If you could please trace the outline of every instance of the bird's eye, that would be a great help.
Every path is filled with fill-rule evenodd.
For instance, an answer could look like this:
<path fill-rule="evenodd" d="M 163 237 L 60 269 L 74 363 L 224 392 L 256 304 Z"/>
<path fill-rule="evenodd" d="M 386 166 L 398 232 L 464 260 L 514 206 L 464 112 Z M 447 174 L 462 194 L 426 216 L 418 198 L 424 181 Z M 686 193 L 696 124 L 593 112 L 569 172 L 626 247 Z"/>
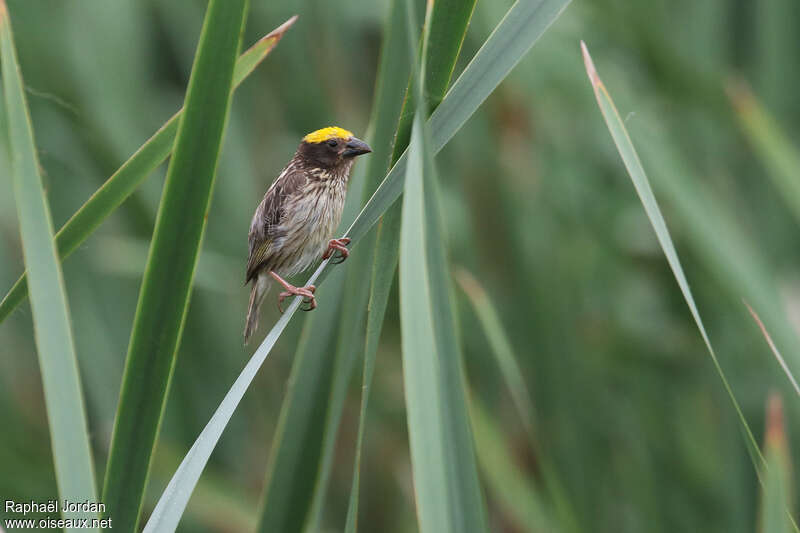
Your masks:
<path fill-rule="evenodd" d="M 327 141 L 328 146 L 332 147 L 336 147 L 338 144 L 338 140 L 334 139 L 331 139 Z"/>

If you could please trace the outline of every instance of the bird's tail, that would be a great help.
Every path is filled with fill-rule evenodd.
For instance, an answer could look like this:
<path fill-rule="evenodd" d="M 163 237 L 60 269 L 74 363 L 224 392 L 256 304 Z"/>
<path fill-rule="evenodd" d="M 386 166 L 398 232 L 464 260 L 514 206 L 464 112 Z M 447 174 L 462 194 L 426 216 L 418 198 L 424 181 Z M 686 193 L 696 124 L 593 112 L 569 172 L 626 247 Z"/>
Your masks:
<path fill-rule="evenodd" d="M 244 344 L 247 345 L 251 337 L 258 327 L 261 303 L 270 286 L 268 282 L 259 276 L 254 280 L 252 285 L 244 332 Z"/>

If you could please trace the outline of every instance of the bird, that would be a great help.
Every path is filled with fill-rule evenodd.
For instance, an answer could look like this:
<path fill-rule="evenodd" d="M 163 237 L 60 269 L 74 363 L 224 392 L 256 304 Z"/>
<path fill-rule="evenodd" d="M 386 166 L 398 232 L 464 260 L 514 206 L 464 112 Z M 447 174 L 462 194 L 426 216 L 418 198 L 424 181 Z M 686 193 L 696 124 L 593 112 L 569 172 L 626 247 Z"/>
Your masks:
<path fill-rule="evenodd" d="M 372 151 L 367 143 L 355 137 L 352 132 L 337 126 L 330 126 L 311 132 L 303 137 L 294 155 L 268 189 L 255 211 L 250 226 L 248 239 L 249 249 L 245 284 L 252 283 L 244 333 L 244 343 L 247 344 L 258 326 L 261 304 L 273 281 L 281 285 L 284 290 L 278 297 L 279 310 L 284 299 L 294 295 L 302 296 L 309 312 L 317 306 L 314 294 L 316 288 L 312 285 L 297 288 L 285 279 L 305 270 L 320 259 L 324 260 L 333 256 L 336 263 L 344 261 L 348 255 L 349 238 L 332 238 L 341 220 L 350 172 L 356 157 Z"/>

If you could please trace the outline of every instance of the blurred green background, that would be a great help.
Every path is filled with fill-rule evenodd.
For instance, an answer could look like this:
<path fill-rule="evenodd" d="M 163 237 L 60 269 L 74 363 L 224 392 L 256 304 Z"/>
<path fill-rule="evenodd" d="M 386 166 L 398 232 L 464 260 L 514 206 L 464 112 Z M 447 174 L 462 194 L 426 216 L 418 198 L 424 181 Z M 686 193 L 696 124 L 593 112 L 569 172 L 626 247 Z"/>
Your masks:
<path fill-rule="evenodd" d="M 724 86 L 744 79 L 791 141 L 799 136 L 800 4 L 794 0 L 575 1 L 437 159 L 451 262 L 474 274 L 498 309 L 533 397 L 538 453 L 532 451 L 478 321 L 463 292 L 457 290 L 460 329 L 470 385 L 502 432 L 501 446 L 535 485 L 546 468 L 555 472 L 576 529 L 587 531 L 754 531 L 758 512 L 758 484 L 737 420 L 597 108 L 579 53 L 579 40 L 585 40 L 643 158 L 719 359 L 759 441 L 763 432 L 764 405 L 770 389 L 784 391 L 791 445 L 799 404 L 741 301 L 746 297 L 763 316 L 792 368 L 800 369 L 795 328 L 800 320 L 799 220 L 770 178 L 770 165 L 747 140 Z M 367 126 L 387 1 L 317 0 L 276 3 L 252 0 L 244 47 L 296 13 L 301 19 L 235 95 L 194 290 L 149 487 L 146 514 L 249 356 L 240 342 L 248 294 L 243 282 L 248 227 L 254 207 L 306 132 L 335 123 L 362 135 Z M 181 105 L 205 7 L 204 1 L 8 0 L 54 222 L 59 227 L 111 173 Z M 138 291 L 164 175 L 163 167 L 63 265 L 99 477 L 106 457 Z M 190 504 L 182 531 L 247 531 L 255 524 L 270 446 L 304 315 L 290 325 L 228 427 Z M 19 500 L 55 498 L 56 488 L 29 306 L 26 302 L 0 328 L 0 497 Z M 392 295 L 379 351 L 362 468 L 361 526 L 367 531 L 416 531 L 403 394 L 396 293 Z M 334 531 L 343 524 L 349 494 L 361 379 L 356 371 L 344 415 L 324 521 Z M 0 146 L 0 291 L 5 292 L 24 269 L 6 152 Z M 507 0 L 478 0 L 456 75 L 512 3 Z M 522 531 L 495 489 L 485 487 L 492 531 Z M 279 314 L 266 305 L 260 336 Z"/>

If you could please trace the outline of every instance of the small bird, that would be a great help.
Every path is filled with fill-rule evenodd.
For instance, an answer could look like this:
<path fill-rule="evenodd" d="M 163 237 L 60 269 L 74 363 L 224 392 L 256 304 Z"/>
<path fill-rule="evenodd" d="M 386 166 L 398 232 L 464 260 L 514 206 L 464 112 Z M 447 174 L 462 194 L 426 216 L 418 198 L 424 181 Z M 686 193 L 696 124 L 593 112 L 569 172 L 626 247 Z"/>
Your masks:
<path fill-rule="evenodd" d="M 320 258 L 324 260 L 337 253 L 338 264 L 348 257 L 349 238 L 333 239 L 333 234 L 340 222 L 345 200 L 348 179 L 355 157 L 372 151 L 368 144 L 354 136 L 351 132 L 339 127 L 327 127 L 308 134 L 302 140 L 293 157 L 269 188 L 254 214 L 249 231 L 249 255 L 246 272 L 246 283 L 252 283 L 243 341 L 247 344 L 258 325 L 260 305 L 270 286 L 270 277 L 286 289 L 278 295 L 278 306 L 282 313 L 281 304 L 285 298 L 295 295 L 303 296 L 308 310 L 315 309 L 314 286 L 297 287 L 284 280 L 306 269 Z"/>

